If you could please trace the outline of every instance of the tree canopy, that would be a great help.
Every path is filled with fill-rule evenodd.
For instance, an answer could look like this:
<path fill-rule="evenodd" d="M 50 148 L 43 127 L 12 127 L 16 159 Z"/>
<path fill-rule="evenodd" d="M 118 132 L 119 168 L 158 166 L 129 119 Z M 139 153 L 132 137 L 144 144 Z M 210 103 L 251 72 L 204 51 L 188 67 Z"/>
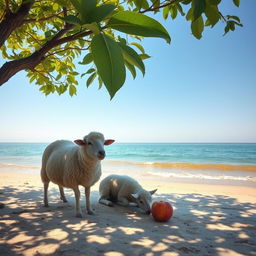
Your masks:
<path fill-rule="evenodd" d="M 130 72 L 135 79 L 138 71 L 145 75 L 144 60 L 150 57 L 143 48 L 143 38 L 148 37 L 157 37 L 171 43 L 171 37 L 165 28 L 155 17 L 160 13 L 165 20 L 170 19 L 174 20 L 178 15 L 182 16 L 190 23 L 192 35 L 200 40 L 205 26 L 214 27 L 219 21 L 224 21 L 224 34 L 235 30 L 236 26 L 242 26 L 239 17 L 221 12 L 221 0 L 129 0 L 125 1 L 113 0 L 7 0 L 0 0 L 0 47 L 3 58 L 7 60 L 0 69 L 0 85 L 4 84 L 19 71 L 25 70 L 30 81 L 38 85 L 40 91 L 47 95 L 55 92 L 62 94 L 67 91 L 72 96 L 76 94 L 79 76 L 83 78 L 87 87 L 97 78 L 99 88 L 105 86 L 111 98 L 123 85 L 126 79 L 126 71 Z M 78 73 L 77 66 L 82 64 L 84 72 Z M 233 0 L 233 4 L 239 8 L 240 0 Z"/>

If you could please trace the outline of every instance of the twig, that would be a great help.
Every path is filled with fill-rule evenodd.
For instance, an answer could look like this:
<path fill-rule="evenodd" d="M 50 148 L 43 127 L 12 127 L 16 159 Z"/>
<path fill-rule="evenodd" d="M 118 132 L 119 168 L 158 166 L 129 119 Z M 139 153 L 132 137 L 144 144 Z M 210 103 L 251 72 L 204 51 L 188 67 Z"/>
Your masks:
<path fill-rule="evenodd" d="M 142 11 L 139 11 L 139 13 L 144 13 L 158 10 L 159 9 L 163 8 L 170 5 L 174 4 L 175 2 L 179 2 L 179 0 L 170 0 L 170 1 L 164 4 L 157 6 L 159 7 L 154 7 L 153 9 L 153 7 L 155 3 L 152 4 L 149 8 Z"/>

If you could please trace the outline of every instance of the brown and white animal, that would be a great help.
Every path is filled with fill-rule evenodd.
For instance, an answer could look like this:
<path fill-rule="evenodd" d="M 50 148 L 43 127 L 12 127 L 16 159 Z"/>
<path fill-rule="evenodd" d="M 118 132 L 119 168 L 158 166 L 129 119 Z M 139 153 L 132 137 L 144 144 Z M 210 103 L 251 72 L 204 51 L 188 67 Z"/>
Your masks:
<path fill-rule="evenodd" d="M 157 190 L 157 189 L 150 191 L 143 189 L 141 185 L 134 179 L 128 176 L 124 175 L 113 175 L 108 176 L 101 181 L 99 189 L 100 195 L 99 203 L 104 204 L 108 206 L 113 206 L 113 201 L 120 205 L 125 206 L 134 205 L 134 204 L 140 208 L 146 212 L 144 213 L 150 214 L 151 203 L 152 199 L 151 195 L 153 195 Z"/>
<path fill-rule="evenodd" d="M 82 217 L 80 205 L 80 194 L 79 185 L 85 187 L 86 204 L 87 214 L 93 214 L 90 205 L 90 187 L 96 183 L 100 179 L 101 173 L 101 162 L 105 157 L 104 145 L 111 145 L 115 140 L 105 140 L 103 134 L 96 132 L 91 132 L 81 140 L 75 140 L 75 145 L 73 142 L 65 140 L 59 140 L 52 143 L 45 149 L 42 159 L 41 178 L 44 185 L 44 205 L 48 208 L 48 197 L 47 193 L 49 184 L 50 181 L 58 185 L 62 201 L 67 202 L 64 192 L 63 187 L 72 188 L 74 192 L 76 201 L 76 217 Z"/>

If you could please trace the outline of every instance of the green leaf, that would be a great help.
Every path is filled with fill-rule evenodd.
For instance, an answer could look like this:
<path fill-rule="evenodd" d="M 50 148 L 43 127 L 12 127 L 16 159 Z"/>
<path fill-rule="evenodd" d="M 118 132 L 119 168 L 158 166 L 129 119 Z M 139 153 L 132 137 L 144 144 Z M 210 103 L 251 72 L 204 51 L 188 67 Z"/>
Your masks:
<path fill-rule="evenodd" d="M 87 17 L 88 19 L 89 14 L 92 10 L 96 8 L 97 1 L 95 0 L 81 0 L 81 9 L 79 11 L 80 15 L 81 14 L 83 22 L 85 23 L 89 23 L 91 22 L 87 22 Z"/>
<path fill-rule="evenodd" d="M 191 26 L 192 34 L 198 39 L 200 39 L 202 37 L 202 33 L 204 29 L 204 24 L 202 16 L 199 17 L 199 18 L 194 21 L 192 21 Z"/>
<path fill-rule="evenodd" d="M 143 8 L 144 9 L 148 9 L 149 8 L 149 4 L 148 4 L 147 0 L 134 0 L 134 2 L 137 8 L 139 9 Z"/>
<path fill-rule="evenodd" d="M 121 43 L 119 43 L 119 45 L 122 49 L 122 52 L 125 60 L 134 66 L 138 67 L 141 71 L 144 76 L 145 73 L 145 67 L 143 62 L 140 57 L 135 50 L 128 46 Z"/>
<path fill-rule="evenodd" d="M 88 29 L 90 30 L 95 34 L 99 34 L 100 33 L 100 29 L 98 24 L 95 22 L 94 22 L 90 24 L 84 24 L 83 26 Z"/>
<path fill-rule="evenodd" d="M 79 0 L 70 0 L 72 4 L 79 13 L 81 11 L 81 7 L 80 2 Z"/>
<path fill-rule="evenodd" d="M 235 4 L 238 8 L 240 5 L 240 0 L 233 0 L 234 6 Z"/>
<path fill-rule="evenodd" d="M 184 15 L 185 17 L 185 14 L 182 7 L 179 3 L 176 3 L 177 9 L 183 17 Z"/>
<path fill-rule="evenodd" d="M 142 60 L 147 59 L 152 57 L 147 54 L 141 54 L 139 55 Z"/>
<path fill-rule="evenodd" d="M 233 19 L 240 23 L 240 18 L 236 16 L 227 15 L 228 20 L 229 19 Z"/>
<path fill-rule="evenodd" d="M 69 15 L 64 17 L 58 16 L 58 17 L 63 20 L 67 22 L 68 23 L 76 25 L 81 25 L 82 23 L 82 21 L 77 17 L 73 15 Z"/>
<path fill-rule="evenodd" d="M 125 70 L 124 61 L 121 50 L 117 42 L 116 42 L 108 36 L 104 34 L 99 34 L 94 36 L 91 42 L 91 50 L 93 57 L 93 59 L 98 71 L 98 73 L 103 81 L 110 95 L 111 99 L 112 99 L 117 91 L 121 88 L 124 83 L 126 75 L 125 74 Z"/>
<path fill-rule="evenodd" d="M 96 76 L 96 72 L 92 74 L 91 74 L 89 78 L 88 78 L 86 83 L 87 89 L 89 87 L 94 80 Z"/>
<path fill-rule="evenodd" d="M 128 69 L 132 75 L 135 80 L 136 77 L 136 71 L 135 67 L 131 64 L 129 62 L 125 61 L 125 65 Z"/>
<path fill-rule="evenodd" d="M 178 12 L 176 6 L 172 6 L 170 9 L 170 14 L 173 20 L 174 19 L 177 17 Z"/>
<path fill-rule="evenodd" d="M 83 59 L 83 61 L 78 64 L 82 64 L 85 65 L 91 63 L 93 61 L 93 57 L 91 53 L 88 53 Z"/>
<path fill-rule="evenodd" d="M 201 16 L 203 12 L 204 12 L 206 7 L 206 3 L 205 0 L 194 0 L 192 1 L 193 11 L 193 19 L 194 21 Z"/>
<path fill-rule="evenodd" d="M 89 68 L 85 74 L 89 74 L 95 71 L 95 69 L 94 68 L 90 68 L 90 70 Z"/>
<path fill-rule="evenodd" d="M 207 5 L 205 10 L 205 14 L 208 19 L 208 23 L 213 27 L 220 19 L 220 15 L 217 7 L 213 5 Z"/>
<path fill-rule="evenodd" d="M 169 6 L 165 6 L 163 9 L 163 13 L 161 14 L 163 14 L 163 18 L 166 20 L 168 17 L 170 7 Z"/>
<path fill-rule="evenodd" d="M 75 86 L 71 84 L 69 87 L 69 92 L 70 96 L 76 95 L 76 92 L 77 90 Z"/>
<path fill-rule="evenodd" d="M 133 45 L 137 47 L 144 55 L 145 51 L 142 45 L 141 45 L 136 42 L 132 42 L 131 45 Z"/>
<path fill-rule="evenodd" d="M 114 11 L 115 7 L 114 5 L 110 4 L 106 4 L 95 8 L 87 14 L 87 18 L 86 19 L 88 23 L 96 22 L 100 22 L 101 21 L 108 16 Z"/>
<path fill-rule="evenodd" d="M 191 21 L 193 20 L 193 8 L 190 8 L 188 12 L 187 11 L 186 20 Z"/>
<path fill-rule="evenodd" d="M 165 28 L 157 21 L 147 16 L 142 14 L 129 11 L 120 11 L 113 15 L 110 19 L 107 25 L 107 26 L 119 31 L 129 34 L 147 37 L 159 37 L 165 39 L 169 44 L 171 40 L 170 36 Z"/>

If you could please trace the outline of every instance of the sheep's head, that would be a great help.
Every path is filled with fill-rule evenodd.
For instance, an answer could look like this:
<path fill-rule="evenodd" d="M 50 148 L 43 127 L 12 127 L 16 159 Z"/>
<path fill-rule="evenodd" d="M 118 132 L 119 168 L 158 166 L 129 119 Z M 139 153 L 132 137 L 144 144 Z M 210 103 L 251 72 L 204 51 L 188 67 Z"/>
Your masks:
<path fill-rule="evenodd" d="M 147 191 L 143 189 L 138 192 L 134 194 L 131 194 L 131 197 L 132 195 L 134 201 L 137 203 L 138 207 L 145 211 L 146 214 L 150 214 L 151 204 L 152 198 L 151 196 L 158 190 L 156 189 L 151 191 Z"/>
<path fill-rule="evenodd" d="M 104 145 L 109 145 L 113 143 L 115 141 L 110 139 L 107 140 L 106 141 L 102 133 L 97 132 L 91 132 L 82 139 L 84 140 L 80 140 L 80 139 L 74 141 L 76 144 L 82 147 L 90 157 L 95 158 L 99 160 L 103 160 L 105 158 L 105 154 Z"/>

